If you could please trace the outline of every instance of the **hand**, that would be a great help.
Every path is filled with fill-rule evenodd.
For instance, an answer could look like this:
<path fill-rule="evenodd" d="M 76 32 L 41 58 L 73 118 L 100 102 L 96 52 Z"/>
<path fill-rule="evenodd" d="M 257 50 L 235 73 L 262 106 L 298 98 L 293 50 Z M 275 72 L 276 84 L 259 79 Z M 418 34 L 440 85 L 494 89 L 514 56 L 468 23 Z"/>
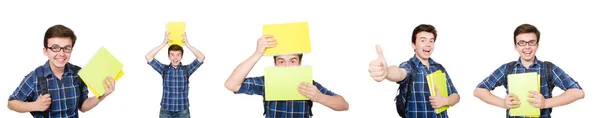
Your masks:
<path fill-rule="evenodd" d="M 520 105 L 521 104 L 519 98 L 515 95 L 512 93 L 508 94 L 506 97 L 505 95 L 504 103 L 504 107 L 505 109 L 518 108 Z"/>
<path fill-rule="evenodd" d="M 274 39 L 272 35 L 263 35 L 262 37 L 258 39 L 257 44 L 257 46 L 255 54 L 258 54 L 263 55 L 266 48 L 271 48 L 276 46 L 277 44 L 276 39 Z"/>
<path fill-rule="evenodd" d="M 49 94 L 42 95 L 40 94 L 36 100 L 36 101 L 33 102 L 34 106 L 33 112 L 34 111 L 44 111 L 48 109 L 51 103 L 51 98 Z"/>
<path fill-rule="evenodd" d="M 548 108 L 547 107 L 545 103 L 546 100 L 544 96 L 540 93 L 536 91 L 529 91 L 530 95 L 528 97 L 531 99 L 528 99 L 528 102 L 534 107 L 542 109 Z"/>
<path fill-rule="evenodd" d="M 325 94 L 323 94 L 319 91 L 317 87 L 309 83 L 305 82 L 301 82 L 299 86 L 298 85 L 298 90 L 302 95 L 307 97 L 308 98 L 312 101 L 320 103 L 321 100 L 319 99 Z"/>
<path fill-rule="evenodd" d="M 169 38 L 170 32 L 165 32 L 164 37 L 163 44 L 167 44 L 171 42 L 171 39 Z"/>
<path fill-rule="evenodd" d="M 190 45 L 189 44 L 188 40 L 187 42 L 187 36 L 185 31 L 181 36 L 182 36 L 182 43 L 186 46 Z"/>
<path fill-rule="evenodd" d="M 434 88 L 436 92 L 436 96 L 431 96 L 429 97 L 430 101 L 432 107 L 436 109 L 448 105 L 448 99 L 447 97 L 443 97 L 443 95 L 441 95 L 441 93 L 437 87 L 438 86 L 434 86 Z"/>
<path fill-rule="evenodd" d="M 371 61 L 370 65 L 369 66 L 369 71 L 371 76 L 375 81 L 380 82 L 384 80 L 386 78 L 387 74 L 387 64 L 385 58 L 379 45 L 376 45 L 376 50 L 378 54 L 378 58 L 375 60 Z"/>
<path fill-rule="evenodd" d="M 106 79 L 104 81 L 105 93 L 101 96 L 104 97 L 105 97 L 111 94 L 115 89 L 115 82 L 113 78 L 111 77 L 106 77 Z"/>

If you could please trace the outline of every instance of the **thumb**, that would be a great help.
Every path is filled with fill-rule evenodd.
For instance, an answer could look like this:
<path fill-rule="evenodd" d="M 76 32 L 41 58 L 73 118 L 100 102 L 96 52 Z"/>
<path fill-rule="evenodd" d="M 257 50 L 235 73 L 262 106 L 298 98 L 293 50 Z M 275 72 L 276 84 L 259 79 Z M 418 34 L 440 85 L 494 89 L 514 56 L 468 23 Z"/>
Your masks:
<path fill-rule="evenodd" d="M 436 92 L 436 96 L 440 96 L 441 94 L 441 93 L 436 85 L 435 87 L 434 85 L 434 88 Z"/>
<path fill-rule="evenodd" d="M 387 65 L 387 63 L 384 56 L 381 48 L 379 44 L 376 45 L 376 50 L 378 54 L 378 59 L 381 60 L 382 64 L 383 63 L 384 68 L 388 68 L 386 67 Z"/>

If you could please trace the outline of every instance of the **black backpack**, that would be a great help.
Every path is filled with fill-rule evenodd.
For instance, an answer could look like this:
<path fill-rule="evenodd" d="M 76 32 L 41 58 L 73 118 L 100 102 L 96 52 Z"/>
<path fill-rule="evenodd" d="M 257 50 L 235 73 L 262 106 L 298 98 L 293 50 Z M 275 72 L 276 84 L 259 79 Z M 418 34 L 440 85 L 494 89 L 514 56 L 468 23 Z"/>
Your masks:
<path fill-rule="evenodd" d="M 182 65 L 182 69 L 183 67 L 186 74 L 186 79 L 187 79 L 186 83 L 189 84 L 189 80 L 190 76 L 188 69 L 186 65 Z M 165 66 L 162 74 L 162 78 L 165 79 L 167 72 L 168 68 L 172 66 L 173 65 L 168 65 L 166 68 Z"/>
<path fill-rule="evenodd" d="M 313 102 L 310 100 L 305 100 L 309 103 L 307 104 L 309 108 L 308 111 L 310 116 L 313 116 L 312 110 Z M 267 102 L 265 98 L 266 95 L 263 95 L 263 106 L 264 110 L 263 115 L 266 115 L 266 111 L 268 110 L 267 107 Z M 313 83 L 315 83 L 314 81 L 313 79 Z"/>
<path fill-rule="evenodd" d="M 543 67 L 545 71 L 545 76 L 540 78 L 541 79 L 540 82 L 546 81 L 547 85 L 548 93 L 549 97 L 552 97 L 552 92 L 554 88 L 555 85 L 552 84 L 552 77 L 551 79 L 552 73 L 551 68 L 554 64 L 548 61 L 544 61 L 543 63 Z M 512 73 L 514 65 L 518 62 L 514 61 L 512 61 L 507 64 L 507 68 L 506 75 L 508 75 L 508 73 Z M 553 109 L 549 108 L 550 113 L 553 111 L 551 110 Z M 505 82 L 505 87 L 507 86 L 507 82 Z M 542 83 L 539 84 L 542 85 Z"/>
<path fill-rule="evenodd" d="M 417 69 L 416 65 L 412 62 L 408 61 L 410 62 L 406 62 L 412 67 L 413 70 L 414 71 L 410 73 L 410 79 L 406 82 L 402 84 L 401 85 L 399 81 L 398 83 L 400 84 L 398 89 L 398 93 L 399 93 L 395 98 L 396 103 L 396 107 L 398 115 L 403 118 L 406 118 L 407 105 L 407 101 L 409 100 L 412 93 L 412 92 L 411 88 L 415 78 L 416 80 L 418 70 Z M 442 70 L 443 72 L 447 72 L 441 64 L 434 64 L 437 68 Z M 407 89 L 407 92 L 403 93 L 401 91 L 402 88 Z"/>
<path fill-rule="evenodd" d="M 43 75 L 44 70 L 43 66 L 41 66 L 35 69 L 35 74 L 37 78 L 37 86 L 40 87 L 40 88 L 36 90 L 38 91 L 36 92 L 41 93 L 41 95 L 49 94 L 47 82 L 47 78 Z M 43 114 L 43 118 L 49 118 L 49 110 L 45 110 L 47 111 L 42 111 L 30 112 L 31 115 L 34 116 L 34 114 L 39 113 Z M 80 67 L 74 66 L 70 66 L 72 67 L 76 70 L 82 69 Z M 83 86 L 80 82 L 79 88 L 80 92 L 83 88 Z M 49 107 L 48 109 L 50 109 Z"/>

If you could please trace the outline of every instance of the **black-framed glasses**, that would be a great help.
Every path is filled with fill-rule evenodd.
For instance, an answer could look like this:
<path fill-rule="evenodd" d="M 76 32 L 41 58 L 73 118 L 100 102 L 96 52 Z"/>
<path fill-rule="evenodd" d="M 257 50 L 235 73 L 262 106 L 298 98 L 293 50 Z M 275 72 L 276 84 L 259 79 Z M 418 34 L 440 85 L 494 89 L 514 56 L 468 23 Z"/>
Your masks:
<path fill-rule="evenodd" d="M 52 45 L 54 46 L 48 47 L 45 48 L 49 49 L 54 52 L 60 52 L 61 50 L 65 52 L 66 53 L 70 53 L 72 51 L 72 47 L 70 46 L 61 47 L 57 45 Z"/>
<path fill-rule="evenodd" d="M 536 40 L 532 40 L 527 42 L 525 41 L 521 41 L 517 42 L 517 45 L 522 46 L 526 46 L 527 45 L 532 46 L 536 46 L 537 45 L 537 41 Z"/>

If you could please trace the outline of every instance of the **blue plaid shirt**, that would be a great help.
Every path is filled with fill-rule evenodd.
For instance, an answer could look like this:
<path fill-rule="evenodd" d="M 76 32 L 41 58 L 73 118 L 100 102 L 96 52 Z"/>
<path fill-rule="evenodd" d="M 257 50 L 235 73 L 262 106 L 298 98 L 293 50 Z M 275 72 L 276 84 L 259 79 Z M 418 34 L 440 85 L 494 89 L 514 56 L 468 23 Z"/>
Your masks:
<path fill-rule="evenodd" d="M 86 85 L 85 85 L 77 74 L 80 68 L 68 63 L 64 66 L 66 67 L 61 80 L 58 80 L 56 76 L 52 73 L 48 60 L 44 65 L 39 67 L 43 68 L 43 74 L 47 79 L 45 80 L 47 84 L 48 89 L 51 99 L 51 104 L 47 110 L 50 118 L 67 118 L 78 117 L 78 110 L 86 99 L 88 98 L 88 90 Z M 34 70 L 27 75 L 13 93 L 10 95 L 9 100 L 17 100 L 25 102 L 34 102 L 38 97 L 41 92 L 37 80 L 38 78 Z M 40 112 L 35 112 L 31 114 L 36 118 L 42 118 L 43 114 Z M 79 88 L 83 85 L 82 89 Z"/>
<path fill-rule="evenodd" d="M 266 114 L 266 118 L 310 118 L 309 111 L 308 100 L 291 100 L 289 101 L 266 101 L 267 107 Z M 264 76 L 259 77 L 252 77 L 246 78 L 240 88 L 235 94 L 240 94 L 244 93 L 250 95 L 258 95 L 265 96 L 264 81 Z M 317 82 L 313 82 L 313 86 L 314 84 L 320 92 L 326 95 L 335 96 L 336 94 L 330 91 Z"/>
<path fill-rule="evenodd" d="M 169 111 L 180 111 L 185 110 L 189 108 L 189 97 L 188 99 L 189 87 L 188 82 L 187 73 L 190 75 L 196 71 L 204 62 L 200 62 L 196 59 L 190 64 L 186 66 L 188 71 L 189 72 L 184 72 L 185 70 L 181 64 L 176 68 L 170 65 L 161 64 L 158 60 L 154 59 L 147 64 L 152 66 L 154 70 L 161 74 L 161 76 L 166 76 L 163 80 L 163 91 L 162 98 L 160 103 L 161 107 Z M 163 75 L 163 72 L 166 67 L 167 69 L 166 75 Z"/>
<path fill-rule="evenodd" d="M 417 57 L 415 55 L 407 61 L 400 64 L 398 68 L 403 68 L 407 71 L 407 75 L 404 80 L 396 83 L 403 84 L 409 80 L 414 79 L 411 87 L 412 93 L 407 103 L 407 112 L 406 116 L 409 118 L 448 118 L 447 112 L 449 109 L 439 114 L 436 114 L 434 109 L 429 101 L 430 94 L 427 81 L 426 76 L 440 69 L 432 65 L 437 64 L 433 59 L 429 58 L 428 61 L 431 66 L 427 69 L 425 65 L 423 65 Z M 447 72 L 443 72 L 446 74 L 448 91 L 449 95 L 453 93 L 458 94 Z M 416 78 L 411 78 L 411 73 L 416 72 Z M 413 63 L 416 67 L 416 69 L 411 67 L 409 63 Z M 399 89 L 403 93 L 407 92 L 407 89 Z"/>
<path fill-rule="evenodd" d="M 552 65 L 552 71 L 551 84 L 549 84 L 545 81 L 541 81 L 540 87 L 541 93 L 546 99 L 551 98 L 551 94 L 552 90 L 555 86 L 563 90 L 572 89 L 581 89 L 580 85 L 562 70 L 558 66 Z M 507 87 L 507 69 L 508 63 L 504 64 L 493 72 L 493 73 L 482 81 L 476 88 L 483 88 L 491 91 L 495 89 L 495 87 L 502 86 Z M 540 74 L 541 78 L 543 78 L 547 76 L 543 66 L 544 66 L 543 62 L 536 58 L 533 64 L 529 66 L 529 69 L 526 69 L 521 63 L 520 58 L 514 66 L 509 68 L 513 68 L 513 72 L 508 73 L 510 74 L 515 74 L 531 72 L 536 72 Z M 550 114 L 552 109 L 551 107 L 547 109 L 541 109 L 540 118 L 551 118 Z M 513 117 L 509 116 L 509 110 L 506 110 L 506 118 L 524 118 L 526 117 Z M 528 104 L 526 101 L 520 103 L 524 104 Z M 508 94 L 508 89 L 506 89 L 506 93 Z"/>

